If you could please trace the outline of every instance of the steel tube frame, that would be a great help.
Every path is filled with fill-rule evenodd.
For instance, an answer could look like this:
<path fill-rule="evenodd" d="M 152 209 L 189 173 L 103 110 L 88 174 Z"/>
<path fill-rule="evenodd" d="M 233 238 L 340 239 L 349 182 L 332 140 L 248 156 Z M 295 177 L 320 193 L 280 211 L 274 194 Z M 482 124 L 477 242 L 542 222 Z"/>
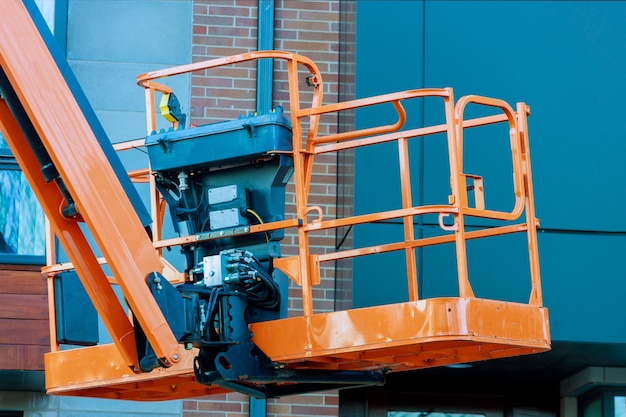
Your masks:
<path fill-rule="evenodd" d="M 410 301 L 417 300 L 417 281 L 414 248 L 454 241 L 457 256 L 458 282 L 461 297 L 474 297 L 467 270 L 466 240 L 511 233 L 529 232 L 529 258 L 531 262 L 531 298 L 534 304 L 541 294 L 537 254 L 536 233 L 537 221 L 528 209 L 533 206 L 527 143 L 523 135 L 528 107 L 519 102 L 516 113 L 505 101 L 474 95 L 464 96 L 455 103 L 452 88 L 431 88 L 412 90 L 322 106 L 322 77 L 314 63 L 306 57 L 282 51 L 258 51 L 176 67 L 144 74 L 138 77 L 138 84 L 145 88 L 148 106 L 148 128 L 153 129 L 155 117 L 154 95 L 156 91 L 166 93 L 170 90 L 154 81 L 160 78 L 254 60 L 271 58 L 287 61 L 291 113 L 293 126 L 293 149 L 296 202 L 296 219 L 278 224 L 268 223 L 263 225 L 263 230 L 287 227 L 297 227 L 300 254 L 295 259 L 282 259 L 277 264 L 302 287 L 304 317 L 314 313 L 310 287 L 319 283 L 319 263 L 322 262 L 396 250 L 405 250 Z M 321 213 L 321 208 L 307 205 L 315 155 L 393 141 L 397 142 L 400 167 L 402 209 L 338 219 L 309 218 L 308 214 L 313 211 Z M 486 209 L 482 203 L 473 208 L 469 206 L 465 184 L 468 177 L 480 183 L 481 177 L 463 173 L 463 131 L 467 129 L 504 122 L 509 124 L 515 203 L 510 213 Z M 408 153 L 408 140 L 425 137 L 438 133 L 446 133 L 449 159 L 451 195 L 449 205 L 414 207 L 411 200 L 410 171 Z M 393 219 L 400 218 L 404 225 L 404 242 L 394 243 L 319 255 L 309 253 L 308 235 L 315 231 Z M 317 135 L 321 115 L 390 103 L 396 111 L 398 121 L 387 125 L 323 136 Z M 402 102 L 407 99 L 438 97 L 443 99 L 447 123 L 402 131 L 407 117 Z M 445 235 L 433 238 L 415 239 L 413 228 L 413 216 L 438 212 L 442 229 L 452 231 L 453 235 Z M 518 220 L 525 212 L 527 216 L 526 225 L 508 225 L 496 227 L 487 231 L 466 231 L 464 223 L 467 216 L 506 221 Z M 309 107 L 301 108 L 298 73 L 299 65 L 308 71 L 313 82 L 313 97 Z M 468 105 L 478 105 L 493 108 L 502 113 L 494 115 L 464 120 L 464 111 Z M 185 237 L 154 243 L 159 246 L 198 241 L 198 237 Z M 453 227 L 443 226 L 442 217 L 447 214 L 454 218 Z M 308 132 L 302 131 L 305 119 L 309 127 Z M 482 190 L 476 195 L 482 202 Z"/>

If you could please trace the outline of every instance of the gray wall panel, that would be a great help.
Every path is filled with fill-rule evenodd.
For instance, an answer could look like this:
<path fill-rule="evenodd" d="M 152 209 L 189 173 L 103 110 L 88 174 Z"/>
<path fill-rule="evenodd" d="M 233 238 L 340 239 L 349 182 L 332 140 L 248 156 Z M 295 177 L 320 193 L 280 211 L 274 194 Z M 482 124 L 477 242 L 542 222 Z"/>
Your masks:
<path fill-rule="evenodd" d="M 91 104 L 95 110 L 105 110 L 143 112 L 145 108 L 144 89 L 137 85 L 137 76 L 143 73 L 164 68 L 165 65 L 103 61 L 71 60 L 70 64 Z M 173 88 L 181 103 L 184 112 L 188 112 L 190 76 L 179 76 L 166 79 L 163 83 Z M 144 115 L 141 120 L 146 120 Z"/>
<path fill-rule="evenodd" d="M 192 20 L 192 0 L 152 0 L 130 1 L 90 0 L 69 0 L 68 19 L 71 30 L 68 35 L 67 54 L 69 59 L 92 60 L 100 60 L 104 59 L 112 61 L 176 65 L 189 62 L 191 55 L 191 42 L 189 42 Z"/>

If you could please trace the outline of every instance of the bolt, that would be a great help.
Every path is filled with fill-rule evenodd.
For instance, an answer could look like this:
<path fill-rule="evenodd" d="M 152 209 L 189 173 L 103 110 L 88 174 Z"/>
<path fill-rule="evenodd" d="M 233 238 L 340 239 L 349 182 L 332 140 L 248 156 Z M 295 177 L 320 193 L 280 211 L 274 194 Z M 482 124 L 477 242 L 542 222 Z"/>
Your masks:
<path fill-rule="evenodd" d="M 154 282 L 156 286 L 157 290 L 161 290 L 162 289 L 161 280 L 160 276 L 159 276 L 155 274 Z"/>
<path fill-rule="evenodd" d="M 186 342 L 184 348 L 185 346 L 185 350 L 191 350 L 193 346 L 191 342 Z"/>
<path fill-rule="evenodd" d="M 178 361 L 179 357 L 179 356 L 178 354 L 174 354 L 172 357 L 172 358 L 174 361 Z"/>

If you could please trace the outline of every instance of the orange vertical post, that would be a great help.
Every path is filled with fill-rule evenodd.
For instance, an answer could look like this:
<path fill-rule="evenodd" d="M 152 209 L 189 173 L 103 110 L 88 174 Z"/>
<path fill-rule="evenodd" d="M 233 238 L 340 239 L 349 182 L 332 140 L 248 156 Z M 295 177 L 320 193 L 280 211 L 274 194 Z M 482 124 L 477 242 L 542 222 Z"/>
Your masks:
<path fill-rule="evenodd" d="M 302 290 L 302 298 L 304 317 L 309 316 L 313 314 L 313 309 L 310 266 L 309 259 L 310 254 L 308 242 L 308 233 L 301 227 L 297 231 L 298 235 L 299 255 L 300 259 L 299 268 L 300 283 Z M 305 156 L 302 151 L 302 126 L 298 118 L 292 126 L 292 134 L 294 171 L 298 173 L 303 173 L 305 169 Z M 296 216 L 298 220 L 306 224 L 307 220 L 307 212 L 306 207 L 307 203 L 306 182 L 305 176 L 296 174 L 295 180 Z M 297 79 L 298 66 L 296 61 L 292 60 L 288 62 L 288 74 L 290 79 L 289 88 L 290 97 L 299 97 L 298 85 L 297 82 L 292 81 Z M 290 104 L 290 112 L 295 116 L 300 111 L 299 100 L 292 100 Z"/>
<path fill-rule="evenodd" d="M 528 132 L 527 115 L 528 109 L 525 103 L 517 103 L 517 109 L 518 126 L 523 163 L 524 177 L 523 185 L 526 197 L 525 201 L 527 232 L 531 280 L 531 292 L 529 304 L 540 306 L 543 304 L 540 277 L 537 231 L 538 223 L 535 212 L 530 159 L 530 152 L 528 140 Z"/>
<path fill-rule="evenodd" d="M 401 186 L 402 208 L 407 209 L 413 207 L 411 191 L 410 174 L 409 157 L 408 142 L 406 138 L 400 138 L 398 141 L 399 159 Z M 418 301 L 417 268 L 417 261 L 414 247 L 407 247 L 405 250 L 406 266 L 408 285 L 408 291 L 409 301 Z M 413 220 L 413 216 L 407 216 L 403 218 L 404 238 L 406 242 L 414 241 L 415 237 Z"/>
<path fill-rule="evenodd" d="M 462 174 L 463 160 L 463 155 L 462 148 L 459 144 L 458 138 L 462 137 L 463 122 L 455 110 L 454 98 L 452 90 L 450 88 L 448 97 L 444 98 L 444 102 L 447 124 L 448 144 L 450 175 L 450 182 L 452 193 L 452 204 L 459 210 L 454 215 L 454 225 L 457 271 L 460 298 L 474 297 L 468 274 L 465 229 L 464 220 L 464 207 L 467 207 L 467 197 L 464 191 L 465 185 L 465 178 Z"/>

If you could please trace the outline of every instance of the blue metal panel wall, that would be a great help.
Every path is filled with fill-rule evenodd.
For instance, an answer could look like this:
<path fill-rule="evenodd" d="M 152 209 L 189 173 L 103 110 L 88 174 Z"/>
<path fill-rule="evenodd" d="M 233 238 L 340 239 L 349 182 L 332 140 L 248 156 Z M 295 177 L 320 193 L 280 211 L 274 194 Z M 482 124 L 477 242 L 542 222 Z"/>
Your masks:
<path fill-rule="evenodd" d="M 529 119 L 537 208 L 544 228 L 583 230 L 626 230 L 626 216 L 621 215 L 626 201 L 626 165 L 622 163 L 626 143 L 623 139 L 626 128 L 619 122 L 623 113 L 621 99 L 626 93 L 626 85 L 623 81 L 623 70 L 626 66 L 626 27 L 623 23 L 626 16 L 626 4 L 622 2 L 466 2 L 446 2 L 428 1 L 426 7 L 426 60 L 425 83 L 429 86 L 454 86 L 457 95 L 479 94 L 502 98 L 510 102 L 524 101 L 531 106 L 532 114 Z"/>
<path fill-rule="evenodd" d="M 423 2 L 391 1 L 366 1 L 357 3 L 357 70 L 356 74 L 357 96 L 362 97 L 421 87 L 423 76 Z M 355 172 L 355 213 L 360 214 L 400 206 L 398 157 L 396 144 L 357 149 Z M 377 285 L 382 277 L 390 277 L 388 265 L 399 265 L 398 271 L 402 271 L 403 257 L 393 254 L 376 256 L 371 262 L 354 262 L 354 306 L 360 306 L 399 301 L 407 296 L 406 279 L 398 274 L 383 286 Z M 386 225 L 364 226 L 355 228 L 355 238 L 361 242 L 384 241 L 388 235 L 402 230 L 402 225 Z M 357 124 L 364 127 L 371 124 L 387 124 L 395 121 L 394 108 L 382 106 L 356 113 Z M 408 109 L 413 124 L 417 127 L 422 123 L 423 108 L 419 103 L 411 103 Z M 411 148 L 417 159 L 421 159 L 421 148 Z M 382 165 L 389 175 L 380 175 Z M 419 184 L 417 177 L 413 183 Z"/>
<path fill-rule="evenodd" d="M 626 126 L 621 121 L 621 101 L 626 92 L 622 69 L 626 67 L 626 2 L 500 2 L 448 1 L 404 2 L 400 5 L 380 1 L 359 5 L 357 17 L 357 92 L 359 96 L 407 88 L 454 86 L 456 95 L 477 94 L 502 98 L 511 103 L 524 101 L 531 106 L 530 137 L 537 213 L 542 225 L 539 240 L 545 303 L 550 308 L 553 339 L 568 341 L 626 342 L 626 321 L 619 315 L 626 286 L 623 257 L 626 249 L 626 164 L 622 163 L 626 150 Z M 470 277 L 478 296 L 524 301 L 528 293 L 525 245 L 514 236 L 469 243 Z M 384 262 L 359 260 L 355 269 L 355 306 L 395 301 L 407 296 L 403 278 L 396 281 L 385 278 L 385 289 L 378 294 L 380 277 L 403 276 L 403 259 Z M 380 153 L 359 152 L 356 162 L 356 190 L 371 189 L 356 199 L 356 212 L 368 212 L 381 208 L 381 201 L 398 177 L 380 177 L 381 167 L 398 163 L 393 157 Z M 505 209 L 511 197 L 498 198 L 494 195 L 510 186 L 510 179 L 497 173 L 509 167 L 498 155 L 502 143 L 482 144 L 471 137 L 466 152 L 466 172 L 485 175 L 492 173 L 493 180 L 485 183 L 487 200 Z M 420 269 L 422 296 L 454 295 L 454 264 L 448 262 L 453 249 L 445 245 L 423 250 Z M 415 149 L 413 158 L 424 173 L 421 190 L 414 184 L 415 193 L 426 203 L 441 202 L 447 195 L 448 171 L 436 162 L 444 150 L 442 141 L 428 140 L 422 150 Z M 395 49 L 413 58 L 424 55 L 423 70 L 407 74 L 379 51 Z M 401 232 L 401 225 L 379 225 L 384 231 L 356 229 L 356 245 L 361 245 L 378 237 Z M 441 110 L 426 103 L 423 118 L 428 124 L 441 121 Z M 358 122 L 383 119 L 372 113 Z M 415 20 L 410 29 L 405 21 L 411 16 Z M 430 226 L 425 225 L 421 233 L 429 235 Z M 409 8 L 424 10 L 418 13 L 408 14 Z M 398 14 L 392 18 L 385 15 L 392 11 Z"/>

